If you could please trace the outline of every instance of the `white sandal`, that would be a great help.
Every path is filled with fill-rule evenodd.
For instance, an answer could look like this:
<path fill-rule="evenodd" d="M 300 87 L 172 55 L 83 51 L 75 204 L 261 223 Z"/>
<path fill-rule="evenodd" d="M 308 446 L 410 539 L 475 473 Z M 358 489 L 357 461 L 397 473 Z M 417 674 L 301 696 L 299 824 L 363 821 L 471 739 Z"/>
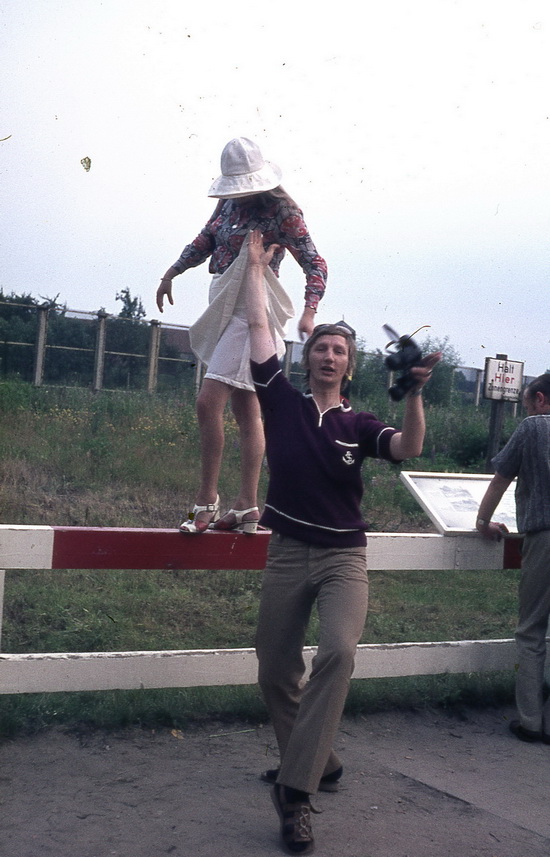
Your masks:
<path fill-rule="evenodd" d="M 219 518 L 213 528 L 216 530 L 236 531 L 251 535 L 257 533 L 259 520 L 243 521 L 245 515 L 255 512 L 259 512 L 258 506 L 254 506 L 243 510 L 230 509 L 226 512 L 221 520 Z M 232 514 L 235 519 L 235 524 L 227 524 L 223 519 Z"/>
<path fill-rule="evenodd" d="M 179 527 L 179 531 L 183 533 L 189 533 L 200 534 L 204 532 L 214 523 L 219 519 L 219 495 L 216 496 L 216 502 L 204 505 L 194 505 L 193 510 L 189 512 L 189 518 L 182 522 Z M 197 528 L 196 517 L 201 512 L 211 513 L 212 517 L 210 521 L 205 524 L 204 528 Z M 200 523 L 206 523 L 201 521 Z"/>

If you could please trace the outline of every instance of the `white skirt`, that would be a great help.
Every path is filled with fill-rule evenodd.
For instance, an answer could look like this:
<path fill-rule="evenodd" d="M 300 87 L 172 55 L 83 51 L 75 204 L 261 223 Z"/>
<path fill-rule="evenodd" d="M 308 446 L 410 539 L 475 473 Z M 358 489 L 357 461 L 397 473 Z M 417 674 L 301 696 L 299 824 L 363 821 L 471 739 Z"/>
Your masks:
<path fill-rule="evenodd" d="M 250 343 L 244 289 L 244 283 L 248 254 L 248 245 L 244 241 L 239 256 L 222 275 L 214 275 L 210 287 L 208 308 L 189 330 L 190 342 L 193 353 L 209 368 L 204 376 L 241 389 L 254 391 L 250 368 Z M 279 359 L 285 354 L 284 327 L 287 321 L 294 316 L 294 309 L 291 301 L 269 266 L 265 271 L 264 284 L 269 323 Z"/>

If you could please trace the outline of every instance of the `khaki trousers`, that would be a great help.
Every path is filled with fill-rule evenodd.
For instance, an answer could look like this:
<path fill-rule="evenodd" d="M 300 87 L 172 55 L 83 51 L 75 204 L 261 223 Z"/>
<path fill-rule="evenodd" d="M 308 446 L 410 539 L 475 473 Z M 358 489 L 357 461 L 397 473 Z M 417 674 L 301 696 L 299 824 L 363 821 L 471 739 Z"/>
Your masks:
<path fill-rule="evenodd" d="M 522 555 L 522 569 L 519 588 L 519 617 L 515 635 L 518 658 L 518 671 L 516 681 L 516 703 L 521 724 L 526 728 L 533 731 L 544 730 L 545 734 L 550 734 L 550 698 L 543 704 L 543 689 L 545 676 L 546 642 L 550 612 L 550 530 L 525 534 Z"/>
<path fill-rule="evenodd" d="M 320 548 L 273 532 L 263 581 L 256 644 L 259 663 L 259 683 L 273 723 L 281 759 L 278 783 L 310 793 L 316 793 L 321 776 L 335 771 L 341 764 L 332 747 L 341 717 L 353 670 L 356 647 L 362 633 L 367 613 L 368 585 L 365 548 Z M 309 619 L 316 601 L 320 625 L 318 648 L 307 683 L 302 651 Z"/>

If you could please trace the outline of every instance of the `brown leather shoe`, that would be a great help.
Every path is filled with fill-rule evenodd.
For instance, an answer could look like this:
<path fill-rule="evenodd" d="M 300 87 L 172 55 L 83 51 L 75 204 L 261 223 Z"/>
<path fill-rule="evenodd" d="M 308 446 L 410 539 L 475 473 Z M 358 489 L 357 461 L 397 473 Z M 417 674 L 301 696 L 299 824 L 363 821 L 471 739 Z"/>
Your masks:
<path fill-rule="evenodd" d="M 528 729 L 521 724 L 519 720 L 514 720 L 510 722 L 509 727 L 510 731 L 520 740 L 524 742 L 531 743 L 539 742 L 543 739 L 542 732 L 533 731 Z"/>
<path fill-rule="evenodd" d="M 325 792 L 334 793 L 338 791 L 339 787 L 339 781 L 343 773 L 343 767 L 341 766 L 333 772 L 322 777 L 319 784 L 318 790 Z M 276 768 L 274 769 L 267 769 L 260 774 L 260 779 L 265 782 L 272 784 L 276 783 L 280 768 Z"/>
<path fill-rule="evenodd" d="M 311 854 L 314 850 L 314 842 L 311 823 L 311 805 L 309 801 L 287 802 L 285 787 L 275 783 L 271 791 L 272 800 L 281 821 L 281 838 L 286 851 L 291 854 Z"/>

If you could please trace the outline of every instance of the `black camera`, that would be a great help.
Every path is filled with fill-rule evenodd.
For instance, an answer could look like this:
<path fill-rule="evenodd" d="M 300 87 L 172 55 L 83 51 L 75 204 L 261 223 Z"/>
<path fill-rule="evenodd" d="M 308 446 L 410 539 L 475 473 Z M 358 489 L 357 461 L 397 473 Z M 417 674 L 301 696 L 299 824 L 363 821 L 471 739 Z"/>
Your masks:
<path fill-rule="evenodd" d="M 384 324 L 383 329 L 392 337 L 386 348 L 389 352 L 384 361 L 386 366 L 390 371 L 400 373 L 394 384 L 388 390 L 389 394 L 393 401 L 401 401 L 408 392 L 416 386 L 417 382 L 411 374 L 410 369 L 421 364 L 422 356 L 421 350 L 410 336 L 400 336 L 390 327 Z M 389 351 L 390 347 L 394 347 L 393 351 Z"/>

